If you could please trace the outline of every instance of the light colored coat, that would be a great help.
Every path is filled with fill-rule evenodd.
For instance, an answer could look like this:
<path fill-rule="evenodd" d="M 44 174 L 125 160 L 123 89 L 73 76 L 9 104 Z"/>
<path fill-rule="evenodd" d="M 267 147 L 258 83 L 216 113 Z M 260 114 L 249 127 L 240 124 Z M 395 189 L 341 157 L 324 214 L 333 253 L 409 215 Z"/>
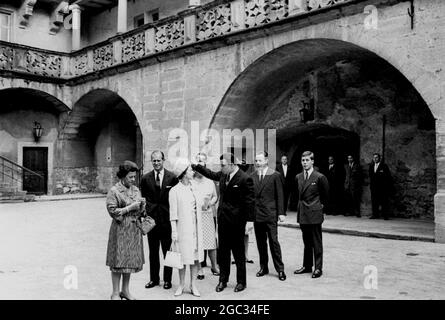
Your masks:
<path fill-rule="evenodd" d="M 197 240 L 198 253 L 197 257 L 200 262 L 204 260 L 202 217 L 201 209 L 203 202 L 199 193 L 195 191 L 192 183 L 192 189 L 180 182 L 170 190 L 169 195 L 170 217 L 171 222 L 177 220 L 177 229 L 179 249 L 182 258 L 183 264 L 194 264 L 195 259 L 194 250 L 196 246 L 195 244 Z M 194 224 L 193 201 L 196 200 L 196 227 L 196 234 L 194 231 Z"/>

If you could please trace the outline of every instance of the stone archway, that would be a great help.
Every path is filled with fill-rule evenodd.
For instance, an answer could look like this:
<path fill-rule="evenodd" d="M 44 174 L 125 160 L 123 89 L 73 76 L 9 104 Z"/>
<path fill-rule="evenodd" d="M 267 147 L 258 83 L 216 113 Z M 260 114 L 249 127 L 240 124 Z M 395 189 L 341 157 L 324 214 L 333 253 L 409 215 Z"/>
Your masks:
<path fill-rule="evenodd" d="M 271 51 L 250 64 L 234 81 L 224 96 L 211 121 L 210 127 L 215 129 L 232 128 L 274 128 L 280 131 L 292 130 L 300 132 L 309 126 L 318 126 L 323 125 L 348 131 L 360 137 L 360 161 L 365 175 L 373 152 L 383 153 L 395 177 L 397 193 L 394 203 L 394 215 L 402 217 L 419 217 L 434 220 L 434 197 L 436 186 L 435 120 L 427 104 L 419 93 L 403 74 L 386 61 L 373 52 L 348 42 L 330 39 L 307 39 L 288 44 Z M 363 208 L 369 207 L 370 197 L 367 179 L 363 185 Z M 308 119 L 302 119 L 299 111 L 304 108 L 310 110 Z M 383 115 L 387 119 L 385 136 L 383 139 Z M 277 134 L 277 150 L 281 153 L 280 146 L 283 142 Z"/>
<path fill-rule="evenodd" d="M 18 187 L 30 193 L 41 194 L 52 194 L 54 183 L 54 169 L 57 165 L 57 156 L 55 148 L 59 134 L 63 127 L 64 122 L 70 110 L 68 106 L 52 95 L 40 90 L 19 87 L 0 90 L 0 99 L 1 103 L 0 112 L 0 155 L 17 164 L 40 174 L 42 178 L 22 172 L 23 176 L 19 178 Z M 34 123 L 39 123 L 43 129 L 42 135 L 38 141 L 34 140 L 33 131 Z"/>
<path fill-rule="evenodd" d="M 59 152 L 62 159 L 61 164 L 57 171 L 59 184 L 57 192 L 66 192 L 68 188 L 86 192 L 106 192 L 115 182 L 115 174 L 119 165 L 125 160 L 131 160 L 142 166 L 143 162 L 142 155 L 142 134 L 135 116 L 129 106 L 118 94 L 106 89 L 94 89 L 83 96 L 74 104 L 73 109 L 60 135 Z"/>

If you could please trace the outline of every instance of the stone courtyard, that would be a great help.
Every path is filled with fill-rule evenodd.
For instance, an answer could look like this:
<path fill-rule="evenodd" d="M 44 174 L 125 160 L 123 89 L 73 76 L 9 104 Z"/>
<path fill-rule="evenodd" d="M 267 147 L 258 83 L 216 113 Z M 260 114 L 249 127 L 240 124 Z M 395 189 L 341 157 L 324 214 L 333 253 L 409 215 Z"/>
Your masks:
<path fill-rule="evenodd" d="M 300 229 L 280 227 L 279 234 L 287 278 L 285 282 L 279 281 L 270 260 L 269 265 L 271 273 L 261 279 L 255 277 L 258 267 L 258 256 L 254 236 L 249 245 L 249 256 L 256 263 L 247 265 L 247 290 L 234 294 L 235 267 L 233 266 L 228 288 L 221 293 L 216 293 L 214 289 L 218 280 L 211 273 L 209 268 L 205 268 L 205 279 L 198 283 L 202 298 L 196 298 L 187 293 L 178 298 L 173 297 L 174 289 L 178 282 L 178 273 L 174 272 L 172 289 L 164 290 L 161 286 L 148 290 L 143 287 L 148 280 L 148 252 L 146 240 L 144 239 L 146 262 L 143 271 L 132 276 L 130 288 L 137 299 L 148 300 L 249 300 L 268 299 L 272 300 L 329 299 L 445 299 L 445 245 L 438 243 L 381 239 L 324 233 L 324 276 L 315 280 L 306 275 L 294 275 L 293 271 L 302 264 L 302 243 Z M 0 284 L 0 299 L 39 299 L 108 300 L 111 293 L 111 279 L 109 270 L 105 265 L 105 256 L 110 219 L 106 211 L 104 198 L 91 199 L 0 204 Z M 77 288 L 65 289 L 64 284 L 75 284 L 70 281 L 77 271 Z"/>

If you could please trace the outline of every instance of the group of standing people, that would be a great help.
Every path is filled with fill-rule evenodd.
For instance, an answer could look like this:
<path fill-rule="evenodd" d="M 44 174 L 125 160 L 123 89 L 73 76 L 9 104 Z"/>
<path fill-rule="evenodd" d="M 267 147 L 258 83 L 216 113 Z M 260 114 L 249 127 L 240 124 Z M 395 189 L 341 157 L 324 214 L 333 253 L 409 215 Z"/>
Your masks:
<path fill-rule="evenodd" d="M 330 189 L 328 200 L 323 213 L 334 215 L 342 214 L 346 216 L 352 216 L 361 217 L 361 212 L 360 207 L 362 195 L 362 189 L 364 177 L 361 165 L 355 159 L 353 155 L 348 155 L 346 164 L 337 164 L 333 156 L 329 156 L 326 166 L 321 171 L 327 178 L 329 183 Z M 389 198 L 394 192 L 392 176 L 388 167 L 383 161 L 380 153 L 374 153 L 372 161 L 368 166 L 369 184 L 371 196 L 372 212 L 370 219 L 376 219 L 383 218 L 388 221 L 390 212 L 389 203 Z M 287 174 L 288 168 L 288 160 L 286 156 L 282 156 L 280 165 L 278 165 L 277 170 L 285 180 L 285 206 L 287 206 L 290 193 L 297 190 L 296 183 L 292 174 Z M 317 167 L 313 166 L 316 171 L 320 171 Z"/>
<path fill-rule="evenodd" d="M 255 171 L 244 172 L 232 153 L 222 154 L 220 158 L 221 171 L 215 172 L 206 167 L 206 154 L 197 154 L 196 163 L 192 164 L 186 159 L 177 159 L 172 172 L 164 168 L 164 153 L 158 150 L 151 154 L 153 170 L 143 176 L 140 185 L 141 191 L 135 186 L 137 167 L 132 161 L 126 161 L 120 166 L 117 175 L 120 181 L 111 188 L 107 196 L 107 209 L 113 220 L 110 228 L 106 264 L 111 269 L 113 289 L 112 299 L 134 299 L 129 290 L 130 273 L 141 271 L 144 263 L 143 237 L 140 225 L 142 216 L 153 217 L 156 225 L 147 235 L 149 249 L 150 281 L 144 286 L 148 289 L 160 285 L 160 269 L 159 248 L 164 256 L 172 248 L 180 252 L 184 267 L 179 270 L 179 284 L 175 292 L 175 297 L 184 293 L 186 265 L 190 270 L 190 292 L 196 296 L 201 296 L 195 280 L 204 278 L 202 267 L 205 251 L 210 258 L 212 274 L 220 277 L 215 291 L 220 292 L 226 288 L 229 281 L 232 253 L 236 264 L 236 281 L 235 292 L 243 291 L 247 287 L 246 272 L 245 235 L 252 227 L 255 233 L 261 266 L 255 276 L 261 277 L 269 273 L 268 241 L 274 267 L 281 281 L 286 280 L 278 234 L 278 222 L 284 222 L 290 193 L 293 187 L 298 195 L 297 221 L 300 225 L 304 245 L 303 266 L 293 272 L 297 274 L 312 273 L 312 279 L 322 276 L 323 258 L 322 231 L 323 213 L 332 206 L 333 195 L 339 189 L 328 172 L 326 177 L 314 165 L 314 154 L 308 150 L 301 155 L 302 172 L 292 178 L 288 171 L 286 157 L 276 171 L 269 167 L 267 151 L 255 155 Z M 386 165 L 381 164 L 375 154 L 372 170 L 371 190 L 373 190 L 373 207 L 385 209 L 386 202 L 382 198 L 380 189 L 375 187 L 375 181 L 382 183 L 382 176 L 390 173 Z M 163 276 L 163 289 L 172 288 L 172 268 L 164 265 Z M 357 170 L 352 157 L 348 157 L 350 171 L 346 173 L 346 177 L 353 177 Z M 345 187 L 354 187 L 346 178 Z M 330 172 L 335 164 L 330 157 Z M 219 184 L 218 194 L 213 180 Z M 122 276 L 122 291 L 119 283 Z"/>

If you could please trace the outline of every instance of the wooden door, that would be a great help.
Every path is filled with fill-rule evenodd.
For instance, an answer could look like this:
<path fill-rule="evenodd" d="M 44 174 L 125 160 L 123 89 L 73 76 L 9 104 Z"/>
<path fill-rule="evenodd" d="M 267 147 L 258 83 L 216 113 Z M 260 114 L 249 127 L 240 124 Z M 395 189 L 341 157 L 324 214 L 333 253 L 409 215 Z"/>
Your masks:
<path fill-rule="evenodd" d="M 23 190 L 28 191 L 28 193 L 41 195 L 47 193 L 48 160 L 48 148 L 44 147 L 23 147 L 23 167 L 24 167 L 39 174 L 42 178 L 25 170 L 23 170 Z"/>

